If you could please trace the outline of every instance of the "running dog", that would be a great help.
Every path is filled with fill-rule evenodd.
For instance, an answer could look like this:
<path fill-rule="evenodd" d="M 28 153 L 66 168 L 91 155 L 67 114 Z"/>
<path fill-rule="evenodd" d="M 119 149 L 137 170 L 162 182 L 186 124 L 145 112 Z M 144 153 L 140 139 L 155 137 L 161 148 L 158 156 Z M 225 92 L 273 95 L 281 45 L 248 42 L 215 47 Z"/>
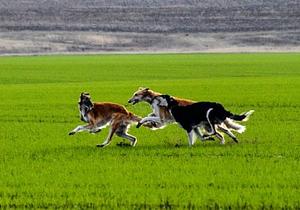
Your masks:
<path fill-rule="evenodd" d="M 162 95 L 155 97 L 154 101 L 160 105 L 167 107 L 170 111 L 175 120 L 180 124 L 182 128 L 186 130 L 189 140 L 189 146 L 193 145 L 194 141 L 193 136 L 193 129 L 195 128 L 204 126 L 207 131 L 209 131 L 208 135 L 214 135 L 221 140 L 221 144 L 225 144 L 225 140 L 222 134 L 217 131 L 217 128 L 229 136 L 238 144 L 238 140 L 235 135 L 231 132 L 229 128 L 240 133 L 245 131 L 246 127 L 238 124 L 233 121 L 244 121 L 248 120 L 249 116 L 255 111 L 251 110 L 240 115 L 233 114 L 225 109 L 221 104 L 213 102 L 200 102 L 194 103 L 190 105 L 184 106 L 180 106 L 176 99 L 168 95 Z"/>
<path fill-rule="evenodd" d="M 137 138 L 133 136 L 128 134 L 127 131 L 132 123 L 138 123 L 141 119 L 140 117 L 135 115 L 127 110 L 124 106 L 118 104 L 106 102 L 100 102 L 92 103 L 89 93 L 81 93 L 79 100 L 79 106 L 80 116 L 81 120 L 89 124 L 83 125 L 78 126 L 69 133 L 69 135 L 73 135 L 78 132 L 84 131 L 88 131 L 92 133 L 95 133 L 108 126 L 110 126 L 110 130 L 108 135 L 105 141 L 101 144 L 97 144 L 97 147 L 104 147 L 110 144 L 111 141 L 114 134 L 118 136 L 129 140 L 132 146 L 135 146 L 137 142 Z"/>
<path fill-rule="evenodd" d="M 153 129 L 159 129 L 163 128 L 169 123 L 175 123 L 174 119 L 166 106 L 158 106 L 157 101 L 154 101 L 155 97 L 156 97 L 163 94 L 156 92 L 155 92 L 151 90 L 148 88 L 142 88 L 140 87 L 133 95 L 128 101 L 128 103 L 132 103 L 134 105 L 138 103 L 143 101 L 146 102 L 151 105 L 153 112 L 148 115 L 147 117 L 143 118 L 141 123 L 150 122 L 155 123 L 152 125 L 154 125 Z M 185 106 L 194 103 L 193 101 L 174 97 L 180 105 L 181 106 Z"/>
<path fill-rule="evenodd" d="M 146 117 L 141 120 L 137 126 L 138 127 L 145 123 L 152 124 L 152 128 L 150 129 L 160 129 L 164 128 L 167 124 L 176 122 L 169 110 L 168 107 L 164 106 L 160 106 L 159 101 L 154 99 L 157 97 L 163 94 L 156 92 L 155 92 L 151 90 L 148 88 L 142 88 L 140 87 L 133 95 L 128 101 L 128 103 L 132 103 L 133 105 L 142 101 L 146 102 L 151 105 L 153 112 L 151 113 Z M 198 129 L 198 127 L 194 127 L 196 128 L 193 128 L 194 133 L 203 141 L 208 140 L 214 140 L 214 139 L 204 134 L 205 130 L 204 128 L 204 132 L 200 129 Z M 173 97 L 174 101 L 175 99 L 179 106 L 186 106 L 195 103 L 194 101 L 186 99 L 176 98 L 178 97 Z"/>

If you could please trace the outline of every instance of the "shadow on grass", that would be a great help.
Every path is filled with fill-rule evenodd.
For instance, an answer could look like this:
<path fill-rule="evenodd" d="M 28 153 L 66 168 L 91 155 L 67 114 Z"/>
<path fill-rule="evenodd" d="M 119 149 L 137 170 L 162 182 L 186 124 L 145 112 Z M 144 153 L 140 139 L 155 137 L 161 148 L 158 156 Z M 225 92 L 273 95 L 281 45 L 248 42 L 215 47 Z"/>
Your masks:
<path fill-rule="evenodd" d="M 60 159 L 78 159 L 86 157 L 97 158 L 113 157 L 122 156 L 134 156 L 145 157 L 150 156 L 171 157 L 192 156 L 224 156 L 230 149 L 239 146 L 238 144 L 232 142 L 222 145 L 216 142 L 205 142 L 197 143 L 191 147 L 186 144 L 161 144 L 143 145 L 143 144 L 133 147 L 126 143 L 122 142 L 117 142 L 102 148 L 96 147 L 96 145 L 66 145 L 59 147 L 50 147 L 36 150 L 31 153 L 29 158 L 32 160 L 47 160 L 51 161 L 54 157 Z"/>

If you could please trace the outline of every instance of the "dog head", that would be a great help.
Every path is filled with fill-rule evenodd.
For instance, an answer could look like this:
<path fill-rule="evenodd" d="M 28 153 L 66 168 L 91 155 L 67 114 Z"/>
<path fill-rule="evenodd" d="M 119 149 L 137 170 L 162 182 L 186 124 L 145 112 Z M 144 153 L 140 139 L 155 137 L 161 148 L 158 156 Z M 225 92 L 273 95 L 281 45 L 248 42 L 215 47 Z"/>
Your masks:
<path fill-rule="evenodd" d="M 82 92 L 80 96 L 78 104 L 79 106 L 79 108 L 81 119 L 82 120 L 84 121 L 84 116 L 82 115 L 84 115 L 88 112 L 93 108 L 93 104 L 91 100 L 90 94 L 86 92 Z"/>
<path fill-rule="evenodd" d="M 168 109 L 172 109 L 174 106 L 178 106 L 178 102 L 172 97 L 169 95 L 159 95 L 161 96 L 157 96 L 156 99 L 158 101 L 158 105 L 160 106 L 164 106 L 168 108 Z"/>
<path fill-rule="evenodd" d="M 81 106 L 85 106 L 90 108 L 90 110 L 93 106 L 93 103 L 91 102 L 91 98 L 89 93 L 85 92 L 82 92 L 80 96 L 78 104 Z"/>
<path fill-rule="evenodd" d="M 128 101 L 128 103 L 132 103 L 133 105 L 142 101 L 150 101 L 152 100 L 151 96 L 151 92 L 153 92 L 148 88 L 144 88 L 140 87 L 133 95 Z"/>

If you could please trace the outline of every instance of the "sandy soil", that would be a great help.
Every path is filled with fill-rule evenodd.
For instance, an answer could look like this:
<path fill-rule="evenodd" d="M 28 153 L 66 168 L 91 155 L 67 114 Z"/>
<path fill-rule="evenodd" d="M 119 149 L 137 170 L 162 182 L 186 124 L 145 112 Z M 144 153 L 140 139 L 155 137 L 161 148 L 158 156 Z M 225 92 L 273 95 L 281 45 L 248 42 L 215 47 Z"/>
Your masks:
<path fill-rule="evenodd" d="M 300 31 L 289 31 L 288 33 L 276 32 L 265 32 L 215 33 L 179 33 L 175 34 L 125 33 L 85 32 L 40 31 L 36 32 L 28 31 L 20 31 L 16 32 L 0 32 L 0 55 L 35 54 L 63 54 L 70 53 L 74 54 L 99 53 L 124 53 L 175 52 L 300 52 L 300 40 L 296 40 L 295 37 L 300 37 Z"/>
<path fill-rule="evenodd" d="M 206 0 L 202 1 L 190 0 L 166 0 L 162 1 L 154 0 L 71 0 L 48 1 L 42 0 L 0 0 L 0 55 L 19 54 L 104 53 L 181 52 L 275 52 L 279 51 L 290 52 L 299 52 L 300 44 L 300 5 L 299 0 L 247 0 L 243 1 L 231 0 Z"/>

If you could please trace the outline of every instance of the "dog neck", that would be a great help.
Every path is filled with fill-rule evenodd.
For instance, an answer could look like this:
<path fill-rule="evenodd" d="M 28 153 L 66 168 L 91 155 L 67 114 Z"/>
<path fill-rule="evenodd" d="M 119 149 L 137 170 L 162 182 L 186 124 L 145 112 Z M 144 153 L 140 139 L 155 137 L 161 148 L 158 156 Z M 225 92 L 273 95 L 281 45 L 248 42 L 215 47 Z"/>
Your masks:
<path fill-rule="evenodd" d="M 80 105 L 79 109 L 81 117 L 81 120 L 88 123 L 89 121 L 89 120 L 88 114 L 91 110 L 92 112 L 93 106 L 89 105 L 91 104 L 84 103 Z"/>
<path fill-rule="evenodd" d="M 148 94 L 144 99 L 144 101 L 145 101 L 151 105 L 152 105 L 152 104 L 154 100 L 157 96 L 161 95 L 162 94 L 157 92 L 151 91 L 149 91 Z"/>

